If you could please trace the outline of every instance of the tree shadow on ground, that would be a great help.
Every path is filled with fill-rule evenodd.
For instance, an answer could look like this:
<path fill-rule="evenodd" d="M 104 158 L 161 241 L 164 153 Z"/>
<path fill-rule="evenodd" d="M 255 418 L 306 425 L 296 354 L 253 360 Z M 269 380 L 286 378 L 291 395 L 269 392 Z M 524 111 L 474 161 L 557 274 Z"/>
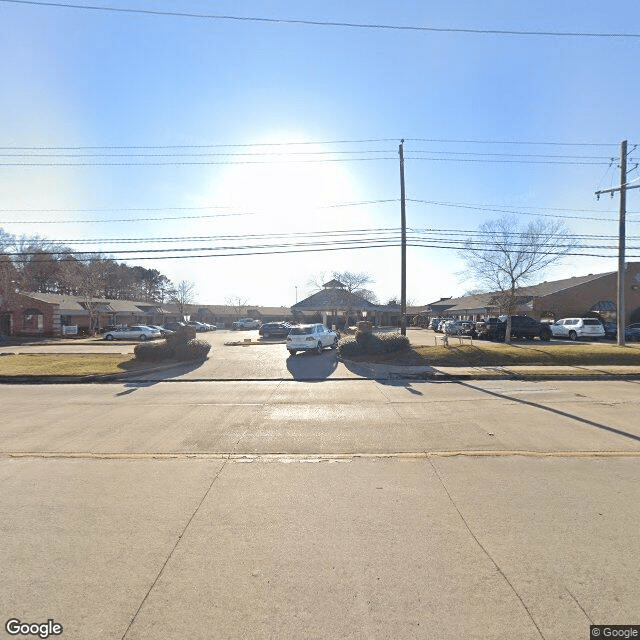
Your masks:
<path fill-rule="evenodd" d="M 635 434 L 590 420 L 565 411 L 541 404 L 496 391 L 483 388 L 467 382 L 458 381 L 457 384 L 480 392 L 498 398 L 518 403 L 549 412 L 555 415 L 571 419 L 587 426 L 602 430 L 636 441 L 640 442 L 640 436 Z"/>
<path fill-rule="evenodd" d="M 336 369 L 338 363 L 336 350 L 326 350 L 326 349 L 320 354 L 313 352 L 301 352 L 295 355 L 289 355 L 286 362 L 287 368 L 294 380 L 310 382 L 326 380 Z"/>
<path fill-rule="evenodd" d="M 119 365 L 123 370 L 127 371 L 131 374 L 124 382 L 125 390 L 115 395 L 122 396 L 130 394 L 141 388 L 148 387 L 180 377 L 197 369 L 205 363 L 207 359 L 189 362 L 169 362 L 161 364 L 155 363 L 149 363 L 145 366 L 133 359 Z"/>
<path fill-rule="evenodd" d="M 349 360 L 342 360 L 344 366 L 351 372 L 363 378 L 372 379 L 385 384 L 404 384 L 412 375 L 416 376 L 422 373 L 434 370 L 430 366 L 425 364 L 417 365 L 396 365 L 388 363 L 379 363 L 361 362 Z"/>

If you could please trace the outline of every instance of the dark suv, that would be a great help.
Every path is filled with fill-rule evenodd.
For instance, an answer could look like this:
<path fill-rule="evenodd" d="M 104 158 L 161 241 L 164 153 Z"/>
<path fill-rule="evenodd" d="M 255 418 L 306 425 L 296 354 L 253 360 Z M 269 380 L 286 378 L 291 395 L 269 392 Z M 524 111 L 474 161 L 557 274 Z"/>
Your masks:
<path fill-rule="evenodd" d="M 540 322 L 528 316 L 511 316 L 511 337 L 532 340 L 537 337 L 542 341 L 550 341 L 552 333 L 548 325 Z M 500 316 L 496 329 L 498 340 L 504 341 L 505 337 L 507 322 L 507 316 Z"/>
<path fill-rule="evenodd" d="M 293 326 L 286 322 L 270 322 L 262 325 L 259 329 L 259 334 L 263 337 L 267 339 L 271 337 L 286 337 Z"/>

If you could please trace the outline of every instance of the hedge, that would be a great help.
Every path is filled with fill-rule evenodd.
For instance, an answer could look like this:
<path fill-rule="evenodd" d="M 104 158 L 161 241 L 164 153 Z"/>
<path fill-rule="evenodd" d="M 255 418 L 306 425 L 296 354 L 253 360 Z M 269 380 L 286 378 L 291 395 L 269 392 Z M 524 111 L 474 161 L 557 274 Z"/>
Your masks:
<path fill-rule="evenodd" d="M 338 343 L 338 352 L 341 356 L 376 355 L 406 350 L 409 346 L 409 341 L 407 337 L 397 333 L 375 334 L 368 332 L 356 331 L 355 336 L 346 336 L 340 339 Z"/>
<path fill-rule="evenodd" d="M 138 344 L 134 349 L 134 357 L 140 361 L 157 362 L 174 360 L 185 361 L 196 361 L 205 360 L 212 346 L 207 342 L 194 339 L 185 340 L 177 339 L 172 339 L 156 343 L 146 342 Z"/>

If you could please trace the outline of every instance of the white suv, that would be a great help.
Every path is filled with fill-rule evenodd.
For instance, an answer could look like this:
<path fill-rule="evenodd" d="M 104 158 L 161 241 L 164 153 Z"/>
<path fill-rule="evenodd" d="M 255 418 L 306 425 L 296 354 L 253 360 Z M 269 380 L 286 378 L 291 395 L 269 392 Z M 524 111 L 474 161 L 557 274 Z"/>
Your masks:
<path fill-rule="evenodd" d="M 564 318 L 549 326 L 554 338 L 568 338 L 574 341 L 580 338 L 589 338 L 595 340 L 605 336 L 605 332 L 604 327 L 598 318 Z"/>
<path fill-rule="evenodd" d="M 310 325 L 301 325 L 292 328 L 287 337 L 287 348 L 290 354 L 294 355 L 299 351 L 315 350 L 319 355 L 326 346 L 333 348 L 337 347 L 338 338 L 335 332 L 327 329 L 323 324 L 312 324 Z"/>

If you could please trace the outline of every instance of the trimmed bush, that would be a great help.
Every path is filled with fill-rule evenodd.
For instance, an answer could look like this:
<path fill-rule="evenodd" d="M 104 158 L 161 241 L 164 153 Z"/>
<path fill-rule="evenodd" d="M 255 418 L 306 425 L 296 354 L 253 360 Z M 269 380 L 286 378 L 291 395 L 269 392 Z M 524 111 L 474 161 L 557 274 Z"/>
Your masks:
<path fill-rule="evenodd" d="M 186 342 L 176 342 L 172 345 L 175 356 L 177 360 L 194 361 L 205 360 L 212 346 L 206 341 L 191 339 Z"/>
<path fill-rule="evenodd" d="M 154 342 L 145 342 L 136 345 L 134 349 L 134 355 L 136 359 L 143 361 L 154 362 L 158 362 L 172 359 L 174 356 L 174 350 L 164 341 L 156 343 Z"/>
<path fill-rule="evenodd" d="M 388 353 L 405 350 L 409 347 L 409 341 L 407 337 L 397 333 L 383 334 L 375 334 L 367 332 L 356 331 L 355 336 L 346 336 L 340 339 L 338 343 L 338 351 L 341 356 L 345 357 L 361 355 L 375 355 Z"/>
<path fill-rule="evenodd" d="M 174 360 L 183 361 L 198 361 L 205 360 L 212 346 L 207 342 L 188 338 L 188 333 L 181 336 L 172 335 L 167 340 L 160 342 L 146 342 L 138 344 L 134 349 L 134 355 L 137 360 L 148 362 L 161 362 Z"/>

